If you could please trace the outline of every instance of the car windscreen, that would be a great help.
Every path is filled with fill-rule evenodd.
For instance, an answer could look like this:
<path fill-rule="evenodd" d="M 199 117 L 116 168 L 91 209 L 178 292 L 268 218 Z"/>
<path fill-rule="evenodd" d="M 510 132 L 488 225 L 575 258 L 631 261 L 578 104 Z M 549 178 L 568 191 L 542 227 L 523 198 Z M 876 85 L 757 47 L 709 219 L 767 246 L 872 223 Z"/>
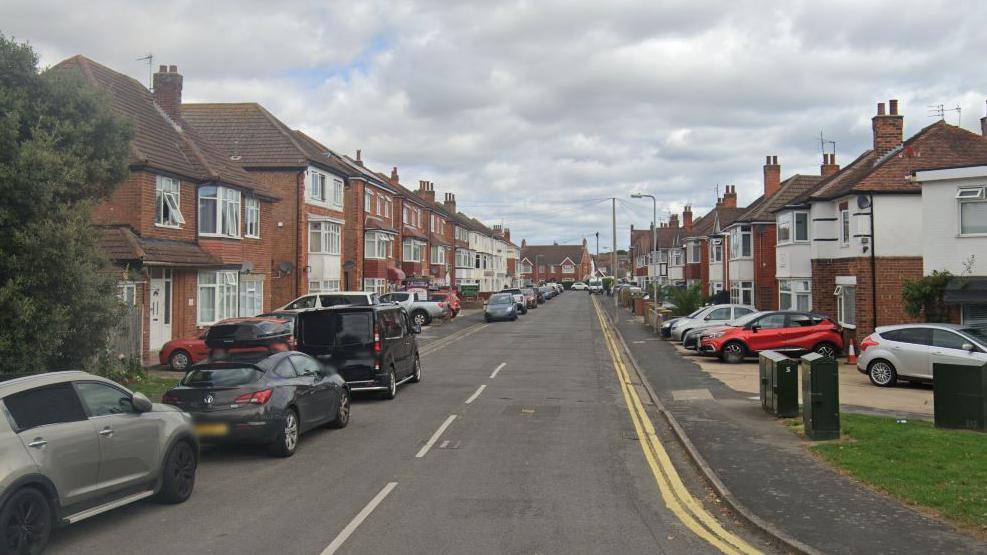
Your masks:
<path fill-rule="evenodd" d="M 508 294 L 504 294 L 502 295 L 495 295 L 491 296 L 490 300 L 490 304 L 495 305 L 499 305 L 512 304 L 514 301 L 512 296 Z"/>
<path fill-rule="evenodd" d="M 232 366 L 215 368 L 194 368 L 188 372 L 182 381 L 182 385 L 193 387 L 235 387 L 251 383 L 259 379 L 262 374 L 258 369 L 248 366 Z"/>
<path fill-rule="evenodd" d="M 302 322 L 300 339 L 303 345 L 318 346 L 329 346 L 363 344 L 371 342 L 373 338 L 371 315 L 369 312 L 346 312 L 318 311 L 305 313 L 300 316 Z"/>
<path fill-rule="evenodd" d="M 982 344 L 987 345 L 987 327 L 974 327 L 964 328 L 959 331 L 977 340 Z"/>
<path fill-rule="evenodd" d="M 685 317 L 688 318 L 694 318 L 698 316 L 706 307 L 701 307 L 703 308 L 698 309 L 692 313 Z"/>
<path fill-rule="evenodd" d="M 370 304 L 367 295 L 346 295 L 320 294 L 319 297 L 321 307 L 329 307 L 346 305 L 361 306 L 366 306 Z"/>

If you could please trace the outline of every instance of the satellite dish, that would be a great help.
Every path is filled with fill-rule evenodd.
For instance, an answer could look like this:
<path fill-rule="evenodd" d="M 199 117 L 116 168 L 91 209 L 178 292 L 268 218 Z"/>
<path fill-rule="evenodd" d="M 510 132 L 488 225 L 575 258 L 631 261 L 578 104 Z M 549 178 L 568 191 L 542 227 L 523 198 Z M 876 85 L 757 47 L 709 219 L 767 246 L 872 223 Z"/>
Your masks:
<path fill-rule="evenodd" d="M 868 195 L 861 194 L 857 196 L 856 202 L 859 209 L 864 209 L 871 207 L 871 201 Z"/>
<path fill-rule="evenodd" d="M 293 271 L 295 267 L 293 263 L 289 261 L 283 261 L 278 266 L 280 271 L 284 273 L 289 273 Z"/>
<path fill-rule="evenodd" d="M 347 260 L 343 265 L 343 269 L 347 271 L 352 271 L 356 266 L 355 262 L 351 260 Z"/>
<path fill-rule="evenodd" d="M 254 268 L 254 267 L 253 263 L 249 261 L 246 261 L 242 263 L 241 268 L 241 273 L 247 273 L 251 272 Z"/>

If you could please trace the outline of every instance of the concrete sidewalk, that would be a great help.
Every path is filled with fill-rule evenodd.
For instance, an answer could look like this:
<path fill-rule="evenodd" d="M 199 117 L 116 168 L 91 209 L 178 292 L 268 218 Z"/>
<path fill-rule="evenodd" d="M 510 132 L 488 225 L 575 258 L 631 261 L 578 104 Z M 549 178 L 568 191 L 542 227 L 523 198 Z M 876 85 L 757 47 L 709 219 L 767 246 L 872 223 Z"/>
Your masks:
<path fill-rule="evenodd" d="M 674 417 L 705 462 L 737 502 L 756 517 L 771 524 L 784 534 L 820 552 L 831 553 L 987 553 L 986 545 L 946 524 L 921 514 L 897 501 L 872 491 L 835 471 L 811 455 L 805 447 L 808 443 L 785 428 L 780 421 L 764 413 L 749 393 L 735 391 L 707 374 L 679 355 L 670 343 L 653 340 L 655 335 L 627 311 L 615 309 L 610 303 L 603 303 L 613 318 L 632 355 L 668 412 Z"/>

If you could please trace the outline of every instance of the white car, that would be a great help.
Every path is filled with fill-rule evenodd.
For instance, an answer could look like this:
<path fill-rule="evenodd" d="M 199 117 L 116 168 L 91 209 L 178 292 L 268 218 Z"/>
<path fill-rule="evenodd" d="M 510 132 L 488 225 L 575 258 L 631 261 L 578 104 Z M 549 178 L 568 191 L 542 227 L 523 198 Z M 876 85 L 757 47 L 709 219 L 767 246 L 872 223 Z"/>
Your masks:
<path fill-rule="evenodd" d="M 586 283 L 582 282 L 574 282 L 570 287 L 571 290 L 587 290 L 589 287 Z"/>
<path fill-rule="evenodd" d="M 678 319 L 671 327 L 670 332 L 671 340 L 682 341 L 684 335 L 693 329 L 701 327 L 708 327 L 712 325 L 722 324 L 748 314 L 756 312 L 756 307 L 745 305 L 724 304 L 707 306 L 694 316 Z"/>
<path fill-rule="evenodd" d="M 603 294 L 603 288 L 602 281 L 598 279 L 591 279 L 588 286 L 588 292 L 591 294 L 597 293 L 598 294 Z"/>
<path fill-rule="evenodd" d="M 315 293 L 304 295 L 281 307 L 275 310 L 282 311 L 298 311 L 313 308 L 325 308 L 346 305 L 364 306 L 380 304 L 379 298 L 376 293 L 366 292 L 332 292 L 330 293 Z"/>

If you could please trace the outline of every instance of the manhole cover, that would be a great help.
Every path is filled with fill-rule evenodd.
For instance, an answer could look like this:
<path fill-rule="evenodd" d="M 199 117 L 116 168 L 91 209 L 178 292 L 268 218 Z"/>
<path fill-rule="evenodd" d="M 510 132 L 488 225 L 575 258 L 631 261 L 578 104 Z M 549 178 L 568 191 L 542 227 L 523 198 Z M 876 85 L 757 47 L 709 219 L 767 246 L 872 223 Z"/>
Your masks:
<path fill-rule="evenodd" d="M 679 401 L 715 400 L 708 389 L 689 389 L 687 390 L 680 390 L 672 391 L 671 394 L 673 399 Z"/>

